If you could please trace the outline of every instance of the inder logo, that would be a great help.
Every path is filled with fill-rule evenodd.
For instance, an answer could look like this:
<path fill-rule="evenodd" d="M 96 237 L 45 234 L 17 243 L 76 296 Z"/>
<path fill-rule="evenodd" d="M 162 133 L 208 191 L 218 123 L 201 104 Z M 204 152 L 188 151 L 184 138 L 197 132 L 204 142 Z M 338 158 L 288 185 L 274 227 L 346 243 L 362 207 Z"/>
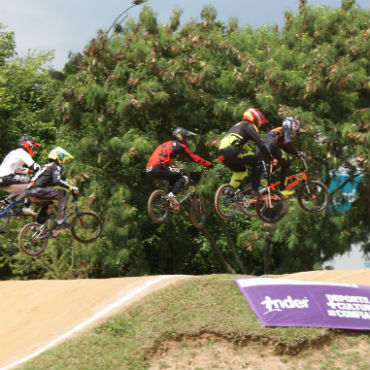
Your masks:
<path fill-rule="evenodd" d="M 271 299 L 271 297 L 267 296 L 266 295 L 264 300 L 260 302 L 260 304 L 265 306 L 266 310 L 267 311 L 263 313 L 264 315 L 275 311 L 280 311 L 280 312 L 286 309 L 300 309 L 309 308 L 309 300 L 306 296 L 302 299 L 294 299 L 290 296 L 288 296 L 284 299 Z"/>

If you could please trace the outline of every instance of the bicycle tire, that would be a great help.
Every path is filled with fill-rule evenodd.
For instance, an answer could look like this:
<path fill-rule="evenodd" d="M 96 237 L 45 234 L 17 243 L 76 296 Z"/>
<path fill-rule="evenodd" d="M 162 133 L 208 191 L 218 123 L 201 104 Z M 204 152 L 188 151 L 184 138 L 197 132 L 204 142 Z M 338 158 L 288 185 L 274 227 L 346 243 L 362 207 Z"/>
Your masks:
<path fill-rule="evenodd" d="M 26 224 L 20 231 L 18 235 L 18 244 L 22 252 L 31 257 L 38 257 L 45 249 L 47 245 L 48 238 L 42 239 L 43 240 L 37 239 L 35 233 L 40 232 L 40 228 L 44 225 L 41 225 L 35 222 L 31 222 L 33 223 Z"/>
<path fill-rule="evenodd" d="M 156 223 L 160 223 L 162 222 L 167 218 L 169 211 L 168 206 L 167 208 L 166 193 L 162 190 L 158 189 L 151 193 L 151 194 L 148 200 L 147 207 L 148 214 L 152 221 Z"/>
<path fill-rule="evenodd" d="M 74 238 L 81 243 L 89 243 L 94 241 L 101 235 L 102 229 L 103 224 L 100 218 L 95 212 L 89 211 L 83 212 L 78 212 L 74 218 L 71 225 L 71 232 Z"/>
<path fill-rule="evenodd" d="M 189 214 L 192 225 L 197 228 L 202 228 L 205 222 L 206 218 L 206 209 L 205 204 L 203 200 L 200 196 L 196 195 L 194 195 L 191 200 L 190 205 L 190 209 Z"/>
<path fill-rule="evenodd" d="M 248 194 L 251 190 L 252 188 L 251 184 L 247 184 L 243 189 L 241 193 L 239 193 L 239 198 L 240 202 L 238 203 L 240 211 L 247 216 L 252 217 L 257 217 L 256 208 L 256 201 L 252 196 Z"/>
<path fill-rule="evenodd" d="M 297 195 L 298 202 L 302 209 L 310 213 L 317 213 L 323 210 L 328 206 L 330 199 L 330 194 L 328 189 L 325 184 L 318 180 L 310 180 L 303 184 L 300 188 Z"/>
<path fill-rule="evenodd" d="M 230 218 L 234 217 L 238 210 L 237 202 L 232 195 L 235 193 L 235 188 L 228 184 L 222 184 L 216 191 L 214 198 L 214 204 L 216 212 L 221 219 L 226 220 L 230 219 Z M 228 191 L 230 194 L 228 195 Z"/>
<path fill-rule="evenodd" d="M 270 190 L 272 207 L 268 207 L 266 203 L 268 200 L 266 199 L 267 195 L 264 195 L 268 192 L 266 190 L 261 193 L 261 197 L 258 198 L 256 205 L 256 212 L 258 217 L 264 222 L 269 224 L 273 224 L 278 222 L 284 217 L 287 212 L 287 203 L 285 197 L 279 192 L 274 190 Z"/>

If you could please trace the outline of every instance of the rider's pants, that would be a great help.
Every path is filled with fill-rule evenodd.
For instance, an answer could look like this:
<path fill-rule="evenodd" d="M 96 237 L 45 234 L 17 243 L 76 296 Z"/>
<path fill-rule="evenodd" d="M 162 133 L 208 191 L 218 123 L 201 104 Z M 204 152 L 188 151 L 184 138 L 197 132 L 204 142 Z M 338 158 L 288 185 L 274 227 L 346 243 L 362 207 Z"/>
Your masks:
<path fill-rule="evenodd" d="M 53 200 L 58 200 L 57 215 L 57 220 L 62 221 L 64 217 L 64 213 L 67 205 L 68 199 L 68 195 L 66 191 L 62 189 L 58 188 L 50 187 L 32 187 L 26 191 L 26 195 L 29 200 L 34 203 L 43 205 L 43 208 L 48 206 Z M 45 211 L 41 210 L 40 215 Z"/>
<path fill-rule="evenodd" d="M 169 191 L 172 191 L 175 195 L 186 185 L 189 180 L 182 169 L 171 166 L 158 165 L 156 166 L 146 167 L 146 173 L 149 178 L 156 180 L 156 179 L 161 180 L 168 180 L 168 185 Z"/>
<path fill-rule="evenodd" d="M 236 146 L 230 146 L 218 151 L 218 159 L 227 167 L 236 174 L 232 176 L 230 183 L 232 186 L 238 185 L 239 186 L 241 182 L 240 178 L 242 173 L 245 175 L 247 170 L 247 166 L 251 166 L 251 177 L 252 189 L 258 192 L 259 185 L 262 172 L 262 160 L 256 155 L 252 154 L 240 147 Z M 235 185 L 231 183 L 232 181 Z"/>
<path fill-rule="evenodd" d="M 286 186 L 286 178 L 289 172 L 290 164 L 291 166 L 291 161 L 288 157 L 286 153 L 282 150 L 274 143 L 270 141 L 264 141 L 266 146 L 269 150 L 271 154 L 274 158 L 278 160 L 278 164 L 281 168 L 280 177 L 280 183 L 281 181 L 279 188 L 280 190 L 284 190 Z"/>
<path fill-rule="evenodd" d="M 27 176 L 19 174 L 14 174 L 12 175 L 11 175 L 0 177 L 0 188 L 5 191 L 10 193 L 9 197 L 11 197 L 16 196 L 15 200 L 19 200 L 25 196 L 25 191 L 31 179 Z"/>

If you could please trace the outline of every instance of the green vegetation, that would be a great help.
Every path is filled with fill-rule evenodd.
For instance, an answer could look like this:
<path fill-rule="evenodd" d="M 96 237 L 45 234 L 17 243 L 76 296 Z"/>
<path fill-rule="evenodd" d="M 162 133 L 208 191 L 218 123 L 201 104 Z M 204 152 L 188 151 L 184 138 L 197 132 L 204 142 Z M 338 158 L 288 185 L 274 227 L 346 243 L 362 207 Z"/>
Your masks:
<path fill-rule="evenodd" d="M 183 280 L 172 286 L 147 297 L 87 333 L 62 344 L 42 354 L 22 367 L 22 369 L 51 369 L 56 370 L 91 369 L 114 369 L 179 368 L 205 369 L 214 368 L 240 369 L 247 365 L 254 369 L 266 369 L 268 364 L 276 364 L 281 361 L 286 369 L 368 369 L 370 335 L 366 333 L 315 328 L 276 328 L 262 327 L 245 301 L 230 275 L 212 275 Z M 207 362 L 199 353 L 208 354 Z M 259 360 L 260 364 L 251 362 Z"/>
<path fill-rule="evenodd" d="M 21 134 L 33 135 L 43 143 L 43 149 L 37 160 L 43 162 L 49 149 L 58 144 L 75 155 L 76 159 L 66 173 L 79 187 L 86 203 L 103 217 L 105 225 L 102 237 L 87 248 L 63 237 L 50 245 L 41 259 L 35 261 L 21 256 L 16 245 L 16 234 L 24 220 L 16 221 L 13 228 L 0 235 L 0 279 L 132 276 L 146 274 L 203 274 L 219 272 L 261 274 L 319 269 L 337 253 L 345 253 L 353 242 L 364 242 L 363 251 L 369 251 L 369 177 L 365 176 L 359 190 L 359 197 L 349 212 L 337 213 L 333 208 L 321 215 L 311 215 L 302 211 L 293 200 L 289 202 L 289 212 L 283 221 L 271 226 L 264 225 L 258 220 L 239 216 L 229 222 L 220 221 L 213 210 L 213 195 L 218 186 L 229 179 L 230 173 L 218 163 L 199 187 L 208 208 L 206 227 L 199 231 L 191 226 L 187 212 L 171 218 L 161 225 L 153 224 L 146 214 L 146 202 L 155 185 L 145 177 L 145 164 L 152 150 L 162 141 L 168 139 L 173 128 L 179 124 L 199 134 L 190 147 L 215 165 L 217 141 L 230 126 L 239 120 L 246 107 L 253 106 L 260 108 L 271 122 L 265 129 L 278 126 L 286 115 L 293 115 L 303 121 L 308 132 L 299 136 L 298 147 L 307 152 L 311 172 L 329 182 L 330 171 L 344 166 L 353 171 L 359 169 L 366 175 L 369 171 L 370 88 L 368 74 L 370 61 L 368 11 L 358 8 L 353 0 L 345 0 L 339 9 L 303 5 L 297 14 L 286 12 L 284 28 L 264 26 L 257 29 L 239 25 L 235 18 L 226 24 L 217 21 L 217 10 L 206 6 L 201 13 L 201 21 L 179 25 L 180 12 L 175 10 L 168 24 L 159 25 L 150 6 L 143 7 L 138 21 L 129 20 L 123 28 L 109 37 L 100 30 L 82 52 L 72 55 L 62 71 L 49 71 L 44 67 L 49 55 L 32 55 L 23 60 L 14 58 L 14 35 L 0 28 L 0 126 L 3 137 L 0 147 L 1 157 L 13 147 Z"/>

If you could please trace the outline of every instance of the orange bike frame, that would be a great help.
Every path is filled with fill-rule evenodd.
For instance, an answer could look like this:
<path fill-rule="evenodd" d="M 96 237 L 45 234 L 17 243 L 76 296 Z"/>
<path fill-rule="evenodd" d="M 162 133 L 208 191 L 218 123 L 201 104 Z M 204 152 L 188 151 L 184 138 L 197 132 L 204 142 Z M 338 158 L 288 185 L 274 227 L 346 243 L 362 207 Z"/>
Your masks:
<path fill-rule="evenodd" d="M 307 179 L 307 176 L 305 171 L 303 171 L 289 176 L 287 177 L 286 178 L 287 185 L 286 186 L 286 190 L 289 190 L 296 186 L 299 182 L 308 180 Z M 273 190 L 276 190 L 276 188 L 281 182 L 282 181 L 278 181 L 269 185 L 269 188 Z M 295 181 L 290 181 L 293 180 Z"/>

